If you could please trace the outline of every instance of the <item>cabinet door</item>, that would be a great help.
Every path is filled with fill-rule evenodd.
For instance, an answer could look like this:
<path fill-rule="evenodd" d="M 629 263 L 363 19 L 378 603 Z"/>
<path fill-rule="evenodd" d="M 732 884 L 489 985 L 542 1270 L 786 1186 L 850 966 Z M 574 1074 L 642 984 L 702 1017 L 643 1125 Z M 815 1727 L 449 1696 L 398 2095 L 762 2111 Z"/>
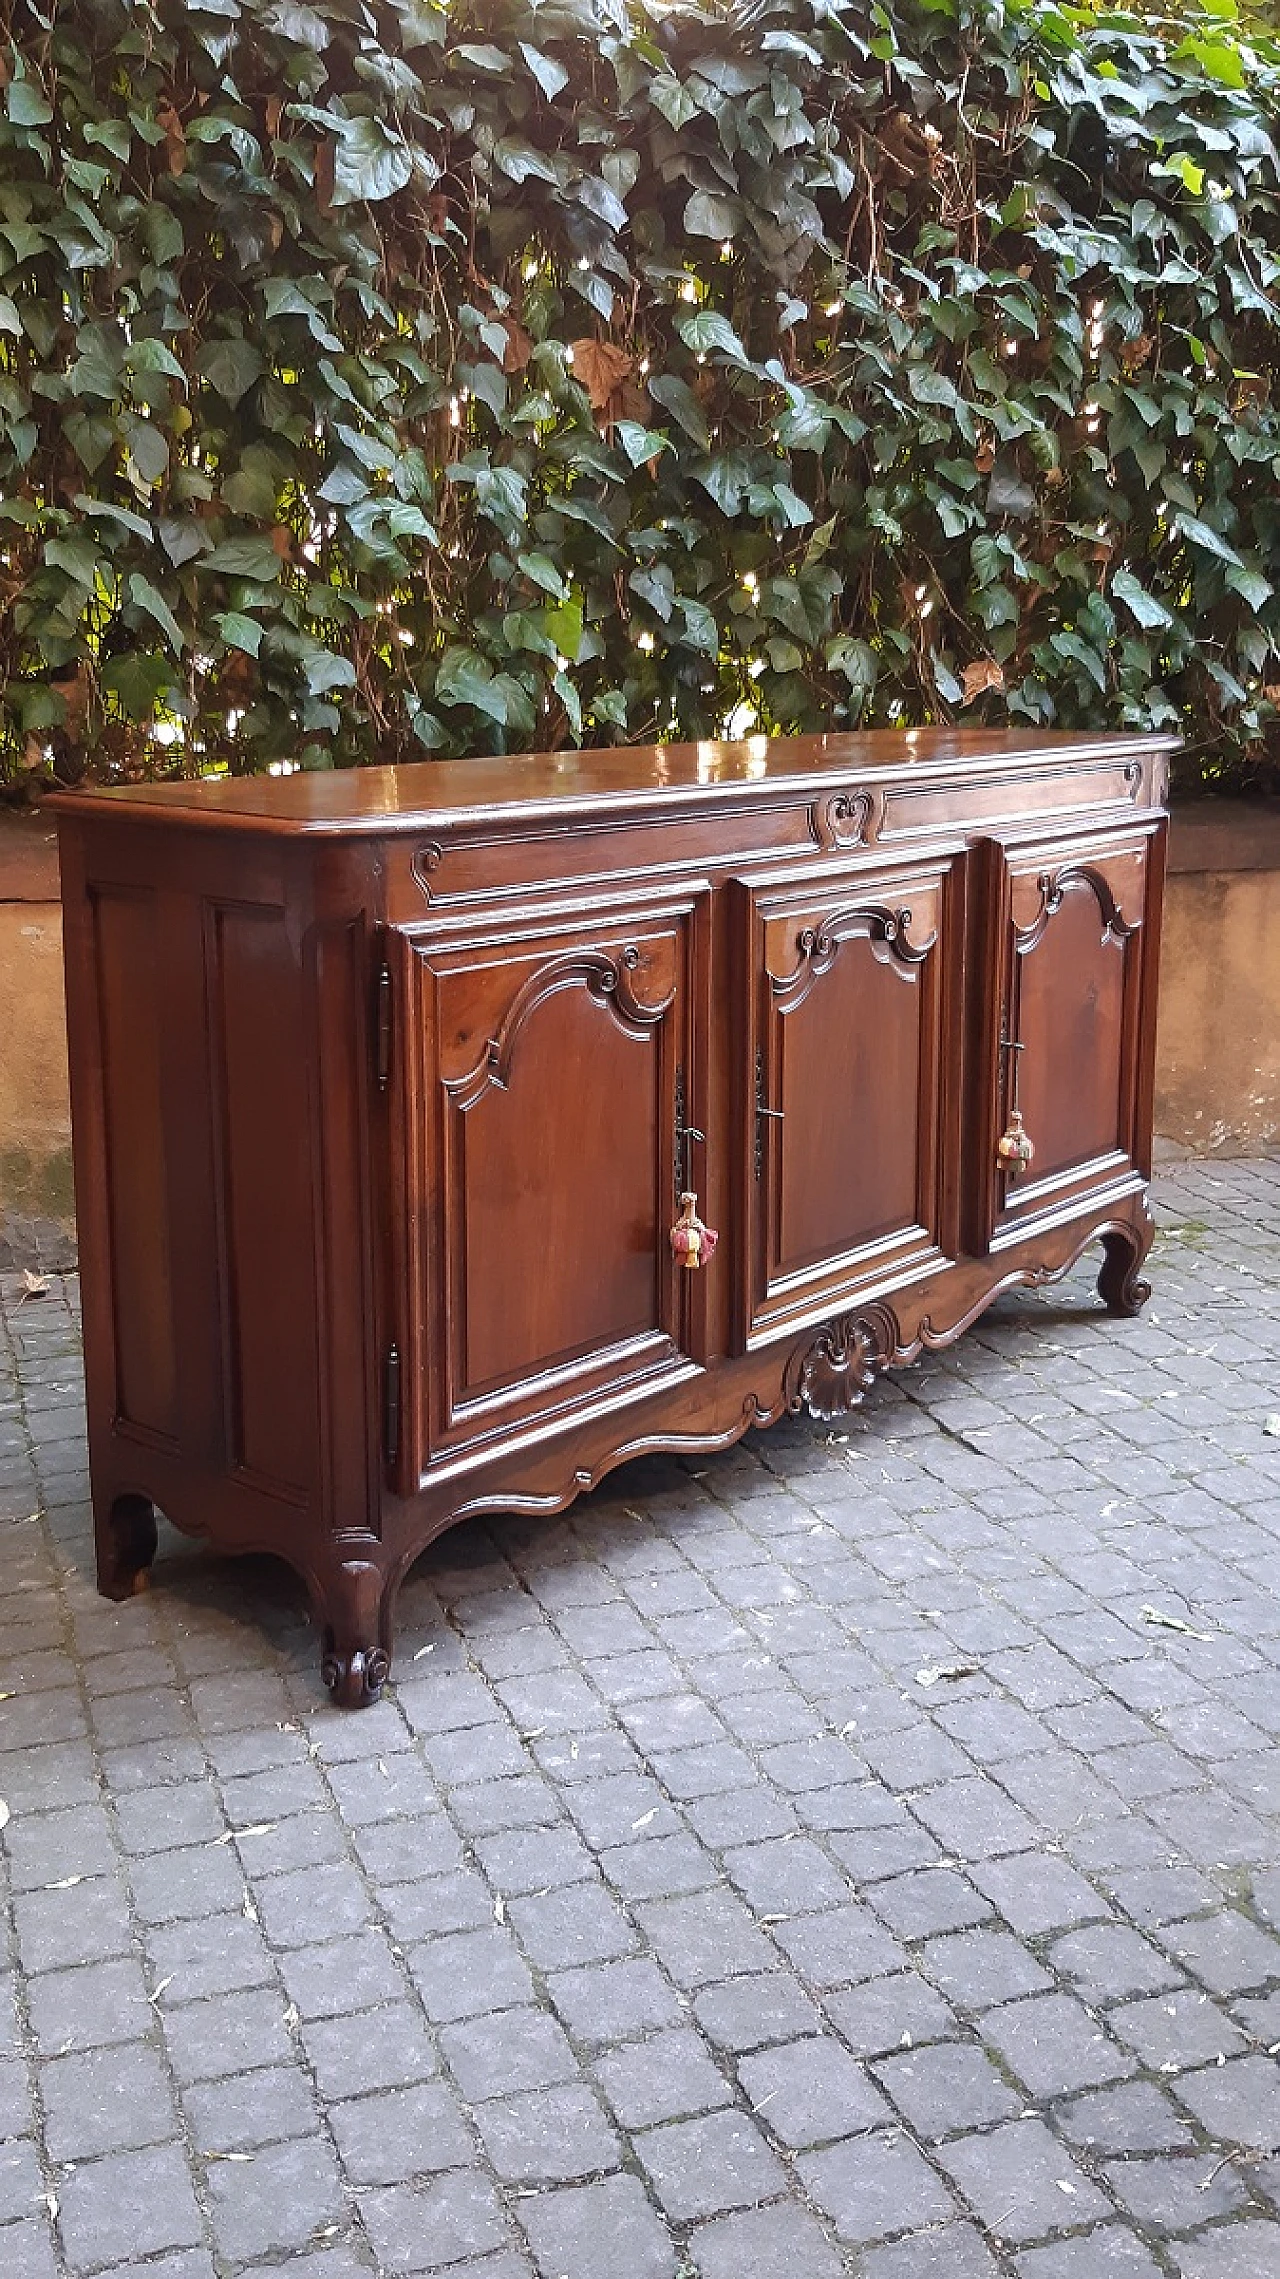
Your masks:
<path fill-rule="evenodd" d="M 961 985 L 960 860 L 869 876 L 852 865 L 801 886 L 750 890 L 752 1016 L 746 1079 L 748 1238 L 746 1342 L 755 1346 L 788 1327 L 823 1318 L 866 1291 L 912 1280 L 952 1250 Z"/>
<path fill-rule="evenodd" d="M 408 1290 L 401 1375 L 406 1432 L 401 1469 L 409 1484 L 447 1454 L 556 1423 L 604 1402 L 633 1397 L 687 1368 L 679 1271 L 671 1255 L 668 1232 L 677 1213 L 676 1123 L 682 1101 L 695 1123 L 700 1089 L 692 1017 L 706 897 L 693 894 L 681 901 L 557 922 L 510 916 L 488 919 L 483 933 L 405 931 L 396 938 L 391 988 L 404 993 L 406 1046 L 394 1091 L 393 1149 L 402 1144 L 407 1160 L 401 1244 Z"/>
<path fill-rule="evenodd" d="M 1131 834 L 1100 840 L 1065 856 L 1061 847 L 993 851 L 994 979 L 987 1061 L 989 1149 L 986 1177 L 987 1233 L 993 1243 L 1021 1238 L 1031 1222 L 1094 1202 L 1100 1189 L 1135 1185 L 1147 1166 L 1158 884 L 1152 882 L 1153 837 Z M 1024 1171 L 1001 1165 L 996 1145 L 1016 1104 L 1036 1154 Z"/>

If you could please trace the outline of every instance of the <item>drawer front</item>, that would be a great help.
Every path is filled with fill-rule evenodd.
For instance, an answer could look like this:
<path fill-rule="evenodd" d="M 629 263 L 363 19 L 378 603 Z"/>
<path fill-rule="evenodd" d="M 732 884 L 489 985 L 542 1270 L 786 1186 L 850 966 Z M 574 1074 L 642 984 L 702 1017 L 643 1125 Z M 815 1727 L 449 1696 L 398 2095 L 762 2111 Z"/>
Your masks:
<path fill-rule="evenodd" d="M 1138 1180 L 1145 1165 L 1143 1064 L 1151 1041 L 1143 1035 L 1144 969 L 1154 950 L 1155 925 L 1148 924 L 1151 835 L 1115 834 L 1065 852 L 1062 845 L 995 850 L 993 999 L 986 1067 L 992 1145 L 979 1192 L 986 1193 L 986 1235 L 993 1244 L 1020 1239 L 1034 1221 L 1091 1204 L 1099 1189 Z M 1035 1153 L 1025 1166 L 1000 1158 L 999 1144 L 1016 1113 Z"/>
<path fill-rule="evenodd" d="M 840 1310 L 856 1297 L 912 1279 L 950 1253 L 959 1068 L 962 858 L 950 858 L 879 873 L 854 865 L 803 886 L 748 890 L 750 1032 L 742 1088 L 748 1151 L 746 1170 L 748 1264 L 744 1329 L 748 1346 Z"/>
<path fill-rule="evenodd" d="M 695 1091 L 694 968 L 702 949 L 706 896 L 695 894 L 583 920 L 490 917 L 482 934 L 417 930 L 393 936 L 393 988 L 404 997 L 406 1044 L 393 1106 L 392 1146 L 405 1171 L 401 1243 L 409 1428 L 403 1463 L 409 1485 L 442 1458 L 569 1419 L 605 1401 L 630 1399 L 686 1367 L 685 1299 L 668 1240 L 675 1213 L 677 1110 Z"/>

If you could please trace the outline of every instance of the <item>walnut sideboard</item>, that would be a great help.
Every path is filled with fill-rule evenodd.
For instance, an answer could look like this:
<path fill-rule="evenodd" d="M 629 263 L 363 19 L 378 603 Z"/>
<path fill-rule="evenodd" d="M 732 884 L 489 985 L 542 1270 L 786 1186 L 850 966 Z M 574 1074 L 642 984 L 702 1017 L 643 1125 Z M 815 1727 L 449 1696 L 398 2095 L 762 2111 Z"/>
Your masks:
<path fill-rule="evenodd" d="M 156 1511 L 223 1550 L 278 1552 L 306 1579 L 323 1636 L 323 1676 L 343 1704 L 371 1700 L 389 1674 L 396 1590 L 416 1554 L 464 1514 L 554 1512 L 637 1451 L 713 1451 L 801 1406 L 832 1419 L 860 1400 L 876 1371 L 952 1341 L 1008 1285 L 1050 1281 L 1099 1238 L 1101 1298 L 1121 1314 L 1142 1304 L 1168 739 L 978 731 L 867 734 L 569 753 L 90 791 L 58 795 L 92 1486 L 100 1589 L 123 1598 L 147 1581 Z M 720 1242 L 670 1241 L 687 1194 Z"/>

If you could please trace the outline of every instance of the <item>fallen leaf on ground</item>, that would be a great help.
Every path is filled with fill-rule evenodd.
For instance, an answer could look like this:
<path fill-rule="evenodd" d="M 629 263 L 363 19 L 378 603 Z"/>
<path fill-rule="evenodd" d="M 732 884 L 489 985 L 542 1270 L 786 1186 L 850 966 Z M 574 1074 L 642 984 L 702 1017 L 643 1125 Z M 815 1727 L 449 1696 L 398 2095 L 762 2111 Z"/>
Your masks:
<path fill-rule="evenodd" d="M 1166 1613 L 1150 1605 L 1144 1605 L 1142 1611 L 1144 1620 L 1149 1624 L 1182 1634 L 1203 1642 L 1212 1642 L 1212 1633 L 1196 1629 L 1188 1622 L 1177 1616 Z"/>
<path fill-rule="evenodd" d="M 924 1688 L 930 1688 L 941 1681 L 955 1681 L 981 1674 L 977 1666 L 966 1664 L 926 1667 L 916 1672 L 916 1683 Z"/>

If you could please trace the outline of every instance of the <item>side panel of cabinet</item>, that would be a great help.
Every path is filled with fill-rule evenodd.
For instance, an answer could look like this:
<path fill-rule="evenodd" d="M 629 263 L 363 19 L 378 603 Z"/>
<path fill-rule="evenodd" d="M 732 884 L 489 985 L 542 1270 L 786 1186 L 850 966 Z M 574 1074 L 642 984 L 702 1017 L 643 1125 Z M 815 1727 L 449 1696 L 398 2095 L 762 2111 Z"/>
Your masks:
<path fill-rule="evenodd" d="M 992 850 L 989 923 L 991 989 L 984 1060 L 988 1149 L 985 1173 L 977 1183 L 984 1214 L 977 1247 L 1021 1239 L 1031 1222 L 1087 1205 L 1100 1190 L 1135 1183 L 1148 1172 L 1161 839 L 1149 830 L 1099 838 L 1064 855 L 1061 846 Z M 1023 1169 L 1001 1163 L 997 1145 L 1016 1107 L 1036 1153 Z"/>
<path fill-rule="evenodd" d="M 700 893 L 562 922 L 513 916 L 489 920 L 483 936 L 423 932 L 392 936 L 392 985 L 405 1008 L 405 1053 L 393 1124 L 407 1135 L 405 1376 L 408 1435 L 402 1459 L 405 1480 L 425 1477 L 433 1459 L 566 1418 L 609 1397 L 631 1397 L 689 1366 L 682 1356 L 697 1339 L 668 1239 L 684 1165 L 677 1163 L 677 1122 L 697 1123 L 702 1058 L 695 1020 L 710 898 Z"/>
<path fill-rule="evenodd" d="M 745 1092 L 748 1279 L 745 1330 L 748 1346 L 839 1309 L 857 1294 L 912 1278 L 954 1254 L 963 946 L 963 861 L 948 859 L 870 876 L 865 866 L 842 866 L 818 882 L 749 892 L 751 1026 Z"/>

